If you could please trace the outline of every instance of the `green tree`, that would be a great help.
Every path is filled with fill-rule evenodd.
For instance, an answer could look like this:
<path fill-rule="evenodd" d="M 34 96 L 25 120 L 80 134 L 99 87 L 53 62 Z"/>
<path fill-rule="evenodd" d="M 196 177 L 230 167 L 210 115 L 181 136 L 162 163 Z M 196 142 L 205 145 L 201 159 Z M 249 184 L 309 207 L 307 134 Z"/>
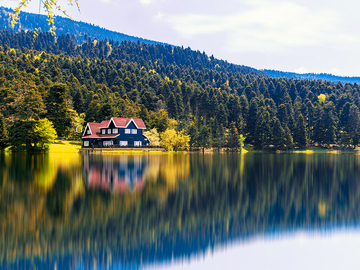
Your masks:
<path fill-rule="evenodd" d="M 188 133 L 190 137 L 190 141 L 189 142 L 190 148 L 196 146 L 197 144 L 198 134 L 198 130 L 194 122 L 191 122 L 191 123 L 188 129 Z"/>
<path fill-rule="evenodd" d="M 211 135 L 209 127 L 208 127 L 204 125 L 200 127 L 198 137 L 198 145 L 204 149 L 210 146 L 211 142 Z"/>
<path fill-rule="evenodd" d="M 302 114 L 300 114 L 297 119 L 296 124 L 296 130 L 294 134 L 294 139 L 295 145 L 301 149 L 305 149 L 307 146 L 307 135 L 306 126 L 304 118 Z"/>
<path fill-rule="evenodd" d="M 19 149 L 24 148 L 31 151 L 36 150 L 43 150 L 47 148 L 50 143 L 54 141 L 57 135 L 52 123 L 48 119 L 44 118 L 37 121 L 32 120 L 28 121 L 15 121 L 10 128 L 9 137 L 9 145 L 14 149 Z"/>
<path fill-rule="evenodd" d="M 8 133 L 5 120 L 5 117 L 0 112 L 0 149 L 2 149 L 6 147 L 8 142 Z"/>
<path fill-rule="evenodd" d="M 294 145 L 293 140 L 293 136 L 292 138 L 291 132 L 288 126 L 286 125 L 284 129 L 284 133 L 285 143 L 286 149 L 293 149 Z"/>
<path fill-rule="evenodd" d="M 257 119 L 255 128 L 254 137 L 254 148 L 259 149 L 264 149 L 271 144 L 271 135 L 270 120 L 270 116 L 268 112 L 264 110 L 264 112 L 260 114 L 259 118 Z"/>
<path fill-rule="evenodd" d="M 36 86 L 23 86 L 19 89 L 17 97 L 12 104 L 16 116 L 22 120 L 26 120 L 29 121 L 31 117 L 32 119 L 37 120 L 46 113 L 45 106 L 42 97 L 35 87 Z"/>
<path fill-rule="evenodd" d="M 272 143 L 276 149 L 280 149 L 284 148 L 285 143 L 285 134 L 284 130 L 281 125 L 280 121 L 277 117 L 273 117 L 272 122 Z"/>
<path fill-rule="evenodd" d="M 324 111 L 321 118 L 321 123 L 323 127 L 322 130 L 323 131 L 322 135 L 322 142 L 329 145 L 335 143 L 336 135 L 335 137 L 336 126 L 337 118 L 336 120 L 334 104 L 330 101 L 330 102 L 326 103 L 324 107 Z"/>
<path fill-rule="evenodd" d="M 71 114 L 70 107 L 68 104 L 69 92 L 67 86 L 64 84 L 56 83 L 50 87 L 48 95 L 46 101 L 46 106 L 48 111 L 47 116 L 49 120 L 53 123 L 57 132 L 60 137 L 67 136 L 66 132 L 71 126 Z"/>
<path fill-rule="evenodd" d="M 32 131 L 33 142 L 35 148 L 46 149 L 48 148 L 50 143 L 53 143 L 57 136 L 57 134 L 52 122 L 51 123 L 48 119 L 44 118 L 45 119 L 40 119 L 35 125 Z"/>
<path fill-rule="evenodd" d="M 228 147 L 236 149 L 239 148 L 239 134 L 235 124 L 235 122 L 231 122 L 229 132 L 228 143 Z"/>

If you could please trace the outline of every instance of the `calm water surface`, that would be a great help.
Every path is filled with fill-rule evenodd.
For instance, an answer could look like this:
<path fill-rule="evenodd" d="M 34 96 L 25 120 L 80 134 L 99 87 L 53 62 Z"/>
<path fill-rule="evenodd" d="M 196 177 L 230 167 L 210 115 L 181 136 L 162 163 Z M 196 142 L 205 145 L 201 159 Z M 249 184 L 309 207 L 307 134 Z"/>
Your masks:
<path fill-rule="evenodd" d="M 360 264 L 360 156 L 355 154 L 262 154 L 258 153 L 232 154 L 101 155 L 61 154 L 20 154 L 0 153 L 0 269 L 7 269 L 222 269 L 358 269 Z"/>

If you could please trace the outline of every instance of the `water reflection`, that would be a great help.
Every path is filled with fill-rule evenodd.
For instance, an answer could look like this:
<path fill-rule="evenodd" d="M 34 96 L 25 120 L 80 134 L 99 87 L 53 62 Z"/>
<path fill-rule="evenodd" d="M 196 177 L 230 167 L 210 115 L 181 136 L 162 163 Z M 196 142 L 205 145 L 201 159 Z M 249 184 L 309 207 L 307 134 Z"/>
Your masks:
<path fill-rule="evenodd" d="M 261 154 L 207 154 L 121 156 L 109 155 L 60 155 L 56 154 L 35 155 L 0 153 L 0 238 L 0 269 L 29 268 L 45 269 L 57 267 L 57 269 L 107 269 L 132 268 L 202 255 L 207 251 L 260 237 L 277 236 L 305 230 L 309 232 L 358 227 L 360 216 L 360 184 L 358 180 L 360 160 L 359 156 L 352 154 L 283 154 L 279 155 Z"/>
<path fill-rule="evenodd" d="M 88 155 L 84 155 L 82 158 L 82 163 L 83 175 L 88 189 L 97 189 L 105 191 L 118 191 L 122 192 L 126 190 L 130 190 L 135 189 L 142 190 L 144 186 L 145 175 L 149 168 L 149 156 L 110 156 Z"/>

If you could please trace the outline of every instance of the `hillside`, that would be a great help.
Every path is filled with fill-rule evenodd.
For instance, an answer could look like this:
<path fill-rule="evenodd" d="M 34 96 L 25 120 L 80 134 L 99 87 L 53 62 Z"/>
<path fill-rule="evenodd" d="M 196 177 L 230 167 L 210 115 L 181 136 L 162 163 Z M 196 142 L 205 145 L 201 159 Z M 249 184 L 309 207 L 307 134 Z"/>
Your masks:
<path fill-rule="evenodd" d="M 88 38 L 102 40 L 111 40 L 115 42 L 130 41 L 151 44 L 161 44 L 166 45 L 166 43 L 144 39 L 139 37 L 136 37 L 113 31 L 108 30 L 92 24 L 72 20 L 59 16 L 56 19 L 56 33 L 58 37 L 68 34 L 74 39 L 77 44 L 80 44 Z M 301 74 L 290 72 L 271 70 L 266 69 L 258 71 L 271 77 L 280 78 L 314 80 L 326 80 L 335 83 L 339 82 L 346 83 L 360 83 L 360 77 L 355 77 L 337 76 L 329 74 L 317 74 L 313 73 Z M 21 22 L 16 25 L 14 30 L 15 32 L 28 31 L 34 31 L 36 27 L 42 32 L 47 32 L 49 28 L 46 15 L 41 15 L 25 12 L 21 12 L 19 17 Z M 0 30 L 8 30 L 13 31 L 10 25 L 8 13 L 12 10 L 1 6 L 0 8 Z"/>
<path fill-rule="evenodd" d="M 343 83 L 360 83 L 360 77 L 356 77 L 338 76 L 330 74 L 320 73 L 322 74 L 309 73 L 301 74 L 292 72 L 288 72 L 263 69 L 265 70 L 260 70 L 263 72 L 267 75 L 271 77 L 278 78 L 300 79 L 305 80 L 321 80 L 328 81 L 336 83 L 340 81 Z"/>
<path fill-rule="evenodd" d="M 163 44 L 163 43 L 132 36 L 108 30 L 92 24 L 76 21 L 59 16 L 57 16 L 55 20 L 56 26 L 56 34 L 58 35 L 69 34 L 75 37 L 75 40 L 80 44 L 86 36 L 90 37 L 94 39 L 96 38 L 100 40 L 106 39 L 122 42 L 122 41 L 145 42 L 149 44 Z M 21 12 L 19 17 L 20 21 L 16 25 L 14 30 L 15 32 L 24 31 L 35 31 L 36 27 L 41 32 L 46 32 L 50 29 L 47 20 L 46 22 L 47 17 L 44 15 L 32 14 L 34 13 Z M 4 7 L 0 7 L 0 30 L 13 30 L 10 24 L 9 15 L 10 9 Z"/>
<path fill-rule="evenodd" d="M 24 119 L 23 110 L 17 104 L 29 97 L 38 97 L 30 105 L 26 104 L 28 111 L 33 105 L 33 115 L 39 118 L 45 117 L 53 121 L 59 136 L 69 136 L 69 128 L 77 115 L 84 113 L 85 120 L 98 122 L 111 117 L 138 117 L 143 118 L 148 129 L 155 128 L 161 133 L 169 127 L 170 118 L 177 120 L 178 124 L 177 129 L 185 131 L 191 136 L 190 146 L 195 147 L 238 147 L 238 134 L 244 134 L 248 143 L 259 149 L 282 149 L 305 148 L 310 145 L 326 145 L 335 144 L 341 147 L 353 147 L 358 145 L 360 130 L 360 89 L 358 84 L 331 83 L 327 81 L 286 79 L 271 78 L 254 69 L 231 64 L 200 52 L 189 49 L 167 45 L 126 42 L 100 41 L 87 39 L 80 46 L 68 35 L 59 37 L 56 42 L 52 36 L 46 33 L 39 35 L 33 47 L 39 51 L 30 50 L 25 47 L 31 47 L 32 33 L 2 31 L 0 35 L 0 111 L 9 121 L 14 117 Z M 61 103 L 63 108 L 54 110 L 53 105 Z M 54 101 L 53 96 L 59 90 L 59 99 Z M 45 109 L 40 113 L 35 113 L 38 107 Z"/>

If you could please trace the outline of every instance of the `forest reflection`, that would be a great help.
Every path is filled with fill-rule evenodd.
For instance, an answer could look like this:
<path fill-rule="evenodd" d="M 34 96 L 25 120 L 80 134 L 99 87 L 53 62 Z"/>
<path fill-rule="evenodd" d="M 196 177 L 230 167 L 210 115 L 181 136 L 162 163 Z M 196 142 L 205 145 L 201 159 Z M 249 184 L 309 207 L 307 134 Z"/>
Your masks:
<path fill-rule="evenodd" d="M 57 268 L 78 269 L 98 268 L 117 269 L 119 265 L 132 267 L 202 254 L 207 250 L 262 235 L 278 235 L 299 230 L 317 230 L 336 229 L 337 224 L 350 227 L 357 226 L 360 218 L 360 184 L 358 180 L 360 156 L 353 154 L 237 154 L 175 154 L 153 155 L 102 155 L 58 154 L 36 155 L 0 153 L 0 269 L 30 268 L 35 266 L 39 269 Z"/>

